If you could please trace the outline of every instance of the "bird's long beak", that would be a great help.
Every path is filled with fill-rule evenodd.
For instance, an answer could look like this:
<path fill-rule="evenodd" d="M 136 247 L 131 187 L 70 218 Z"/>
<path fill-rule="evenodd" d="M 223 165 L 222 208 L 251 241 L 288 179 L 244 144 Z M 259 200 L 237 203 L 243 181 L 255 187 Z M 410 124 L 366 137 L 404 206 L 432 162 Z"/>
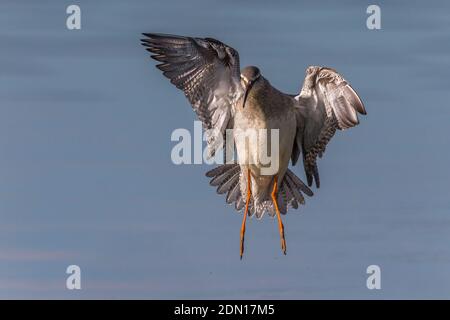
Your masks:
<path fill-rule="evenodd" d="M 253 85 L 254 81 L 249 81 L 246 87 L 246 90 L 244 95 L 243 106 L 242 106 L 244 109 L 245 105 L 249 91 L 250 91 Z"/>

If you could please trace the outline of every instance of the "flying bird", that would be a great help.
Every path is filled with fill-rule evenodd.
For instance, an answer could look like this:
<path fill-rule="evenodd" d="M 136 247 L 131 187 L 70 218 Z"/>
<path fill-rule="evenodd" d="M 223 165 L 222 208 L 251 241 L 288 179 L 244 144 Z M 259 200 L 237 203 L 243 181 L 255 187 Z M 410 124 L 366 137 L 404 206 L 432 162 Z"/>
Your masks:
<path fill-rule="evenodd" d="M 252 161 L 248 159 L 259 159 L 259 146 L 253 142 L 243 141 L 233 134 L 238 158 L 247 160 L 233 163 L 226 163 L 207 172 L 206 176 L 211 178 L 210 184 L 217 187 L 218 194 L 226 194 L 226 202 L 234 205 L 238 213 L 244 208 L 240 234 L 240 259 L 244 252 L 244 239 L 247 216 L 255 216 L 260 219 L 266 211 L 272 217 L 277 216 L 282 252 L 286 255 L 286 245 L 284 227 L 281 216 L 287 213 L 288 208 L 298 209 L 299 204 L 305 204 L 304 195 L 313 196 L 310 188 L 314 182 L 318 189 L 321 183 L 316 159 L 322 157 L 327 145 L 337 130 L 344 130 L 355 126 L 359 123 L 358 114 L 366 115 L 366 111 L 360 97 L 345 79 L 335 70 L 327 67 L 311 66 L 306 69 L 306 74 L 299 94 L 295 95 L 285 94 L 273 87 L 256 66 L 240 68 L 239 55 L 235 49 L 213 38 L 202 38 L 150 33 L 144 33 L 145 38 L 140 41 L 159 63 L 156 67 L 179 89 L 183 91 L 204 127 L 217 133 L 208 137 L 208 146 L 212 155 L 223 146 L 219 142 L 225 139 L 227 129 L 239 130 L 254 129 L 279 129 L 278 169 L 271 174 L 263 174 L 264 164 L 259 161 Z M 301 154 L 308 186 L 288 168 L 290 160 L 294 166 L 298 161 Z"/>

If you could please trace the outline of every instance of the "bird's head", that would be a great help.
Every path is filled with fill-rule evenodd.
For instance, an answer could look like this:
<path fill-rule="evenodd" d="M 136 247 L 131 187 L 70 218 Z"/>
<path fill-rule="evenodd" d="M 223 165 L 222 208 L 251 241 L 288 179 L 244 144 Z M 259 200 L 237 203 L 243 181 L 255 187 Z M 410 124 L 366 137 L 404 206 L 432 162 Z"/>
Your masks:
<path fill-rule="evenodd" d="M 255 82 L 257 82 L 261 77 L 260 71 L 257 67 L 253 66 L 249 66 L 244 68 L 241 73 L 241 83 L 245 91 L 243 103 L 243 107 L 245 107 L 245 104 L 248 94 Z"/>

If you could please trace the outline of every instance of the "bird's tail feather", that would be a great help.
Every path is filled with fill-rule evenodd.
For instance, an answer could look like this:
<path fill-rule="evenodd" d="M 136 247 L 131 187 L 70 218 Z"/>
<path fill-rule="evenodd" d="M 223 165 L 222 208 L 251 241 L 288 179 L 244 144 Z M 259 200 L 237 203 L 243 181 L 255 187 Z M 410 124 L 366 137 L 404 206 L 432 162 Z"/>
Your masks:
<path fill-rule="evenodd" d="M 284 204 L 285 212 L 280 208 L 280 212 L 283 213 L 286 213 L 288 207 L 298 208 L 298 204 L 305 204 L 305 199 L 303 194 L 312 197 L 313 193 L 309 187 L 298 177 L 289 169 L 287 169 L 282 181 L 278 196 L 278 202 Z M 280 200 L 281 197 L 282 202 Z"/>
<path fill-rule="evenodd" d="M 206 176 L 211 178 L 210 185 L 217 187 L 217 193 L 222 194 L 226 193 L 226 202 L 230 204 L 234 203 L 235 209 L 239 212 L 245 205 L 245 199 L 242 195 L 239 182 L 241 174 L 241 170 L 239 164 L 223 164 L 207 172 Z M 286 214 L 289 207 L 297 209 L 299 205 L 305 203 L 304 194 L 311 197 L 313 194 L 309 187 L 304 184 L 302 180 L 298 177 L 288 168 L 280 185 L 277 199 L 279 208 L 281 214 Z M 262 201 L 255 206 L 252 199 L 249 205 L 249 215 L 255 214 L 257 218 L 261 218 L 267 210 L 270 216 L 275 216 L 275 210 L 272 201 L 270 197 Z"/>
<path fill-rule="evenodd" d="M 241 172 L 239 164 L 225 164 L 217 167 L 207 172 L 206 175 L 207 177 L 212 178 L 210 182 L 210 186 L 217 186 L 217 193 L 220 194 L 227 193 L 226 198 L 226 202 L 230 204 L 234 202 L 236 210 L 241 210 L 244 206 L 246 201 L 242 199 L 239 180 Z"/>

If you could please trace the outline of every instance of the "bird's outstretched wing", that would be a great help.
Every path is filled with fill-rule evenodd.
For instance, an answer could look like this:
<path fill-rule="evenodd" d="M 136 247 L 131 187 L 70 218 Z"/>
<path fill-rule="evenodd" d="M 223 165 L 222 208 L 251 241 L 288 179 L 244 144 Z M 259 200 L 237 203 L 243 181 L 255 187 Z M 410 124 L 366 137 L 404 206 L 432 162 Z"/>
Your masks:
<path fill-rule="evenodd" d="M 220 41 L 210 38 L 198 38 L 148 33 L 144 33 L 145 38 L 141 40 L 143 45 L 152 53 L 151 57 L 160 62 L 157 66 L 170 81 L 174 85 L 183 91 L 203 125 L 208 131 L 208 139 L 209 155 L 212 156 L 222 145 L 220 137 L 223 138 L 225 130 L 232 125 L 233 107 L 242 96 L 244 92 L 240 80 L 240 69 L 238 52 Z"/>
<path fill-rule="evenodd" d="M 316 161 L 317 157 L 321 157 L 325 150 L 326 146 L 334 135 L 337 129 L 347 129 L 357 125 L 359 122 L 357 114 L 359 113 L 365 115 L 366 111 L 361 100 L 355 91 L 345 79 L 333 69 L 324 67 L 309 66 L 306 71 L 306 75 L 301 92 L 296 98 L 298 102 L 297 109 L 297 132 L 292 159 L 294 165 L 297 161 L 301 151 L 303 155 L 304 167 L 309 187 L 315 179 L 316 187 L 320 188 L 320 180 Z"/>

